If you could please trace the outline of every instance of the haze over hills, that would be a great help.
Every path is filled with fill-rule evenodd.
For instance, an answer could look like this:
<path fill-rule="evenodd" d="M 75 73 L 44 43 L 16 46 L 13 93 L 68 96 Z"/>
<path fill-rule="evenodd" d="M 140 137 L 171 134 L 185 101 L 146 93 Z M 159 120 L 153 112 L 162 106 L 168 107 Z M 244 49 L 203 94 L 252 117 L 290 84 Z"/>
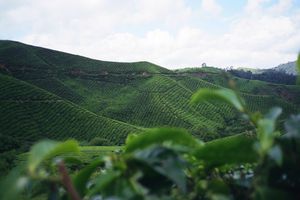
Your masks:
<path fill-rule="evenodd" d="M 296 61 L 292 62 L 290 62 L 283 64 L 281 64 L 274 68 L 273 69 L 277 71 L 282 71 L 288 74 L 297 75 L 296 65 Z"/>
<path fill-rule="evenodd" d="M 227 105 L 218 103 L 204 103 L 197 105 L 190 105 L 190 96 L 201 87 L 216 88 L 228 87 L 228 79 L 223 70 L 212 68 L 201 68 L 193 70 L 172 71 L 148 62 L 125 63 L 101 61 L 57 51 L 10 41 L 0 41 L 0 118 L 1 142 L 16 139 L 16 146 L 24 147 L 41 138 L 59 139 L 74 138 L 86 143 L 97 137 L 103 138 L 116 145 L 123 144 L 127 134 L 134 132 L 141 132 L 147 128 L 161 126 L 173 126 L 187 129 L 194 135 L 205 141 L 229 135 L 233 135 L 252 128 L 243 121 L 238 119 L 238 115 L 236 111 Z M 298 86 L 291 86 L 272 84 L 261 81 L 253 81 L 231 76 L 247 101 L 249 109 L 266 111 L 272 106 L 281 106 L 284 110 L 281 121 L 288 115 L 299 111 L 300 99 L 300 90 Z M 2 145 L 1 152 L 11 150 L 11 146 Z"/>

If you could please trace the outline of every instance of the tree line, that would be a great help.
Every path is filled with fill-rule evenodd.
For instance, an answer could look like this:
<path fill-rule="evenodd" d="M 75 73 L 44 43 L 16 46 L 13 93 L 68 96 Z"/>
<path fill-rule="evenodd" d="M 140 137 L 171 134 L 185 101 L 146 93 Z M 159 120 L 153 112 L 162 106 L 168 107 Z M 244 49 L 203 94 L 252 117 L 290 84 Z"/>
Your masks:
<path fill-rule="evenodd" d="M 264 71 L 261 73 L 254 73 L 248 70 L 243 70 L 231 69 L 226 72 L 228 72 L 233 75 L 241 78 L 253 80 L 259 80 L 273 83 L 291 85 L 295 85 L 296 83 L 296 76 L 291 74 L 287 74 L 286 72 L 282 71 L 278 71 L 273 69 L 269 69 Z"/>

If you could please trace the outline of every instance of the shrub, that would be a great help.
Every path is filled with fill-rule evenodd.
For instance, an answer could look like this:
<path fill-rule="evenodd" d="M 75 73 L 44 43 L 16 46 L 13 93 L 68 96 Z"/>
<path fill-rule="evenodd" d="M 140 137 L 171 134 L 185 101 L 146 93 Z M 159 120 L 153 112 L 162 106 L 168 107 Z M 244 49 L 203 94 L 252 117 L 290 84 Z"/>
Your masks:
<path fill-rule="evenodd" d="M 89 143 L 89 145 L 94 146 L 109 146 L 113 144 L 108 140 L 104 138 L 98 137 L 96 137 L 92 139 Z"/>

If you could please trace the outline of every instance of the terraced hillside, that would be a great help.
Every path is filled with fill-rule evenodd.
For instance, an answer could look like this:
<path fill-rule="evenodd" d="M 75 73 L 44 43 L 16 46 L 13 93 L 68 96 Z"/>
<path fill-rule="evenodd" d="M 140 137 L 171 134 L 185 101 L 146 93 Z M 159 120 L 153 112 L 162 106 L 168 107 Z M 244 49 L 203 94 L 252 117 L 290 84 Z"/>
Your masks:
<path fill-rule="evenodd" d="M 80 56 L 38 47 L 23 44 L 18 42 L 6 41 L 0 41 L 0 59 L 2 68 L 10 73 L 23 78 L 41 78 L 65 75 L 71 75 L 83 77 L 92 77 L 96 78 L 99 76 L 111 74 L 118 75 L 144 73 L 166 73 L 170 72 L 169 70 L 148 62 L 125 63 L 117 62 L 111 62 L 95 60 Z"/>
<path fill-rule="evenodd" d="M 141 128 L 134 126 L 95 114 L 59 97 L 25 82 L 15 79 L 15 78 L 0 74 L 0 122 L 1 152 L 12 149 L 5 141 L 13 141 L 15 148 L 20 147 L 25 148 L 33 142 L 43 138 L 62 140 L 70 138 L 75 138 L 81 141 L 89 141 L 95 137 L 101 137 L 113 142 L 115 144 L 122 144 L 128 133 L 142 130 Z"/>
<path fill-rule="evenodd" d="M 226 73 L 226 75 L 224 71 L 217 69 L 212 69 L 210 67 L 202 68 L 181 70 L 180 73 L 186 75 L 188 82 L 194 82 L 194 88 L 198 87 L 196 83 L 195 84 L 195 79 L 200 80 L 203 86 L 203 80 L 212 84 L 209 85 L 216 85 L 224 87 L 228 87 L 228 80 L 230 79 L 234 81 L 237 89 L 243 93 L 249 94 L 253 94 L 258 95 L 263 97 L 267 96 L 271 97 L 275 97 L 286 103 L 296 105 L 300 105 L 300 95 L 299 86 L 295 85 L 289 85 L 277 84 L 256 80 L 252 80 L 236 77 Z M 194 81 L 190 80 L 193 79 Z"/>
<path fill-rule="evenodd" d="M 96 136 L 106 138 L 113 144 L 117 145 L 123 143 L 127 134 L 145 128 L 159 126 L 174 126 L 188 129 L 192 134 L 204 140 L 209 140 L 227 135 L 239 133 L 249 126 L 243 121 L 237 120 L 237 112 L 227 105 L 218 103 L 203 103 L 196 106 L 189 103 L 192 95 L 197 89 L 206 87 L 210 88 L 227 87 L 227 80 L 223 75 L 223 71 L 212 68 L 204 68 L 199 71 L 172 71 L 148 62 L 122 63 L 100 61 L 56 51 L 9 41 L 0 41 L 0 75 L 1 80 L 0 93 L 0 101 L 1 137 L 10 140 L 14 137 L 29 144 L 37 139 L 44 138 L 65 139 L 71 137 L 83 141 L 89 141 Z M 298 87 L 253 82 L 240 79 L 235 79 L 252 110 L 260 109 L 265 111 L 272 106 L 282 106 L 285 110 L 282 120 L 289 114 L 298 111 L 300 91 Z M 257 92 L 258 88 L 262 92 Z"/>

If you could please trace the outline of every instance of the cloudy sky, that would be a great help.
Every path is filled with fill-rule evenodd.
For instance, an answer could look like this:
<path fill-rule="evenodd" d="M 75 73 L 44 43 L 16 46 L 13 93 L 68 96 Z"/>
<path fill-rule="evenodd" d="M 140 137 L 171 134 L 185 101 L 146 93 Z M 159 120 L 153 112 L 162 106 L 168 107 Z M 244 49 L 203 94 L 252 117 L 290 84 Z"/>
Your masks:
<path fill-rule="evenodd" d="M 232 66 L 264 68 L 295 60 L 300 48 L 300 0 L 75 0 L 0 0 L 0 39 L 16 40 L 30 44 L 51 48 L 102 60 L 123 61 L 135 61 L 146 60 L 170 68 L 176 68 L 198 66 L 205 62 L 209 65 L 224 67 Z"/>

